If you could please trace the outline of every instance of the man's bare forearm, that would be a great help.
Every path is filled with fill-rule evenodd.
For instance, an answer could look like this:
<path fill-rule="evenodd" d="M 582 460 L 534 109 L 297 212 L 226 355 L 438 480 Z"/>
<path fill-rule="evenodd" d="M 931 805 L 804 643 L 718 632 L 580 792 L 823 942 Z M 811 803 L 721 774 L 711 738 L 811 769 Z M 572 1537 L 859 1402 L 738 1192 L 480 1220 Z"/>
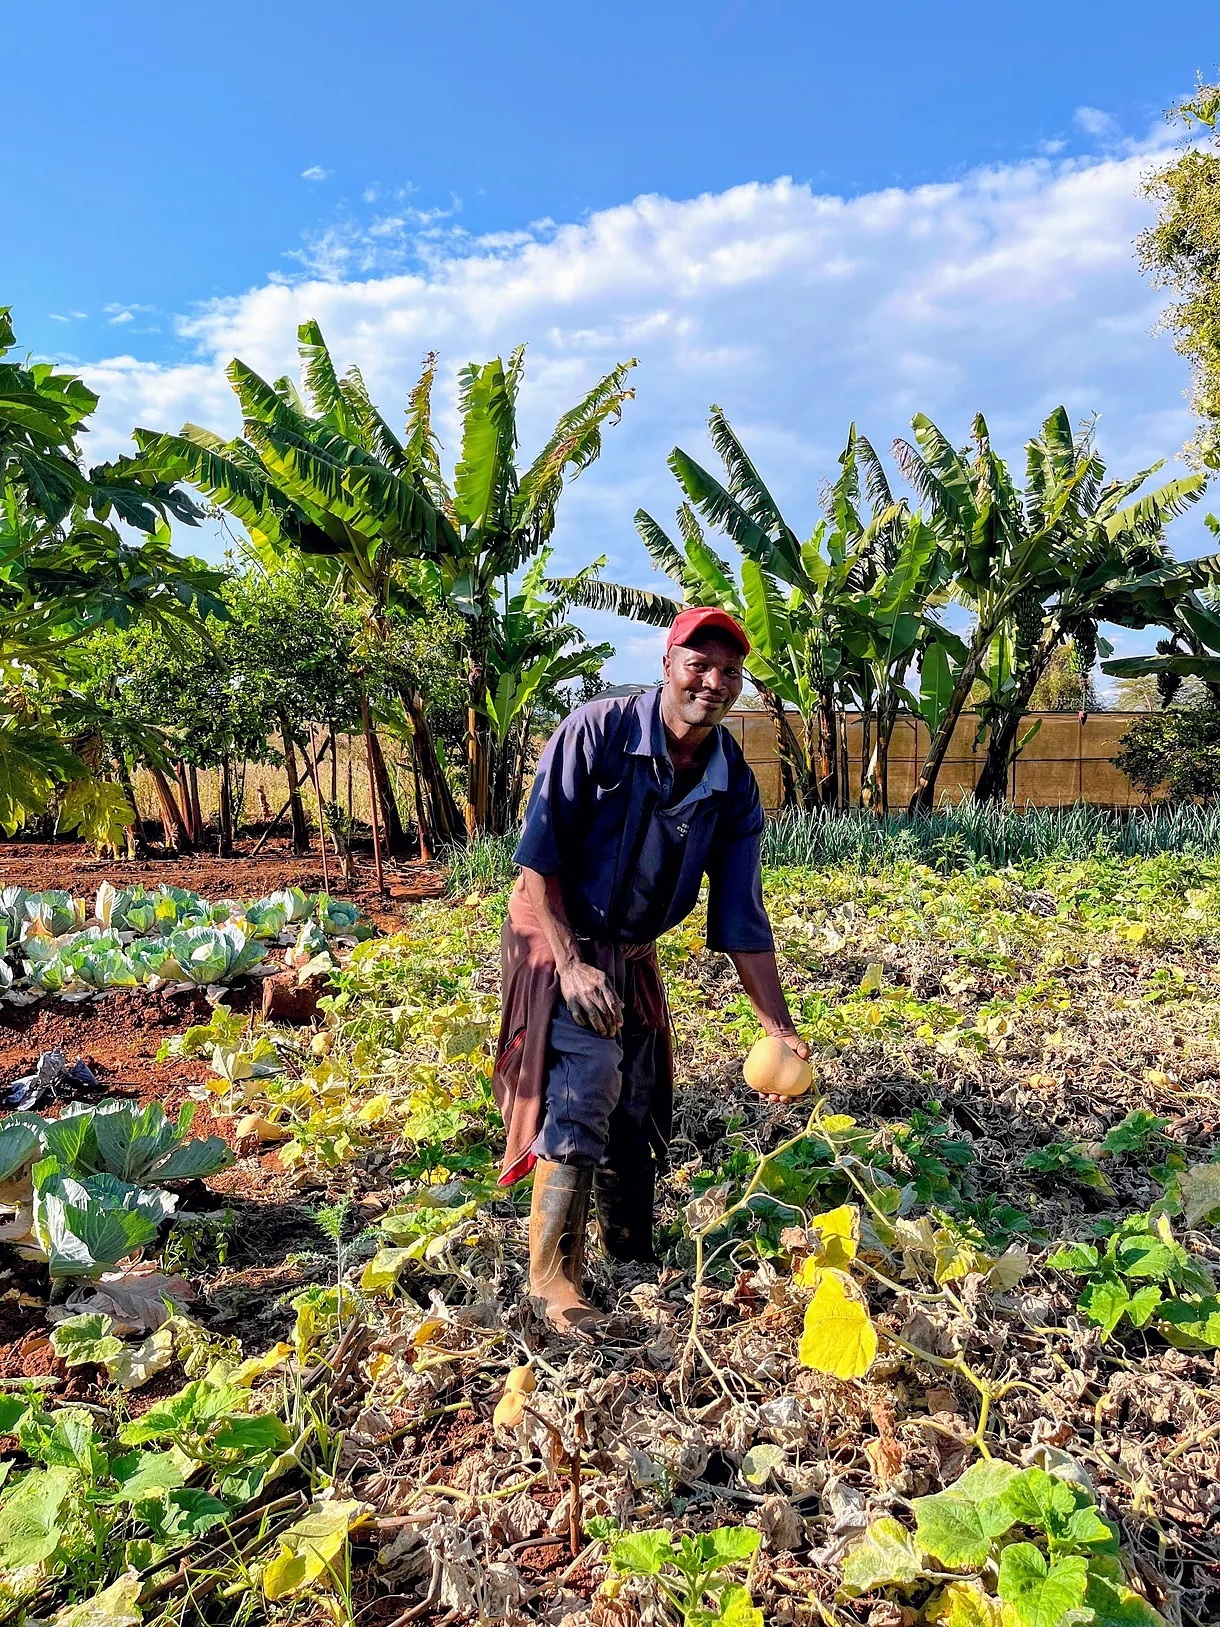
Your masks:
<path fill-rule="evenodd" d="M 785 1037 L 795 1035 L 795 1030 L 781 983 L 774 951 L 752 952 L 729 952 L 744 990 L 758 1018 L 766 1033 Z"/>
<path fill-rule="evenodd" d="M 532 907 L 555 959 L 557 969 L 562 974 L 572 963 L 581 959 L 578 942 L 568 919 L 558 876 L 544 874 L 523 866 L 522 877 L 526 897 Z"/>
<path fill-rule="evenodd" d="M 577 939 L 568 919 L 558 878 L 523 867 L 522 872 L 524 890 L 555 959 L 561 993 L 575 1020 L 603 1035 L 612 1035 L 622 1027 L 623 1009 L 618 995 L 603 971 L 583 961 Z"/>

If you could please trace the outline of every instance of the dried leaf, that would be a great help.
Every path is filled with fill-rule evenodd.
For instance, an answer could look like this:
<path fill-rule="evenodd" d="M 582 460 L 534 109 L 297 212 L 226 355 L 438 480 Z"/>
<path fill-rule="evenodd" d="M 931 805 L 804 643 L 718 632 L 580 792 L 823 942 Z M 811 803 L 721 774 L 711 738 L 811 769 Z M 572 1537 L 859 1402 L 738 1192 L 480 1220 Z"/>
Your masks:
<path fill-rule="evenodd" d="M 1187 1225 L 1192 1228 L 1220 1210 L 1220 1164 L 1211 1163 L 1189 1167 L 1180 1177 L 1180 1182 L 1184 1215 Z"/>

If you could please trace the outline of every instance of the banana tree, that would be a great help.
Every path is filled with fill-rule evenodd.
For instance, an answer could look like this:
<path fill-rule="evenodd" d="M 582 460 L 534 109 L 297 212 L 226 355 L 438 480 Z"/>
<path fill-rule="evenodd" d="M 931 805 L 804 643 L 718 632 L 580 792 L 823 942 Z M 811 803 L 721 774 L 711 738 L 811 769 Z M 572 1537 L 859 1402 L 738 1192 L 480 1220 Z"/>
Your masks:
<path fill-rule="evenodd" d="M 928 627 L 920 601 L 940 579 L 939 542 L 890 494 L 872 448 L 851 429 L 836 482 L 826 495 L 827 514 L 804 544 L 796 537 L 720 409 L 711 409 L 710 436 L 727 474 L 723 484 L 679 448 L 668 460 L 686 498 L 677 511 L 679 537 L 673 540 L 646 511 L 636 513 L 636 527 L 655 566 L 677 586 L 682 600 L 594 579 L 584 586 L 578 602 L 656 625 L 667 625 L 684 604 L 716 604 L 742 620 L 753 645 L 745 667 L 774 723 L 785 806 L 839 805 L 842 799 L 842 710 L 851 699 L 873 717 L 879 698 L 886 710 L 885 744 L 893 724 L 902 677 Z M 742 555 L 737 571 L 710 546 L 699 519 L 727 534 Z M 866 752 L 870 776 L 884 775 L 884 750 Z M 860 498 L 862 473 L 869 506 Z"/>
<path fill-rule="evenodd" d="M 446 545 L 431 566 L 448 600 L 464 616 L 468 691 L 466 828 L 470 834 L 502 822 L 503 806 L 493 812 L 494 788 L 512 784 L 511 764 L 501 760 L 504 748 L 494 733 L 489 697 L 500 680 L 494 669 L 496 647 L 510 645 L 517 635 L 506 626 L 514 614 L 529 617 L 535 611 L 514 608 L 505 584 L 529 561 L 537 558 L 553 534 L 558 503 L 566 481 L 591 465 L 600 456 L 604 426 L 617 421 L 634 392 L 625 385 L 634 359 L 611 370 L 559 419 L 543 447 L 523 470 L 517 470 L 517 401 L 524 370 L 524 347 L 517 347 L 507 360 L 467 366 L 459 376 L 459 408 L 462 419 L 460 454 L 450 493 L 436 471 L 436 492 L 451 526 Z M 539 575 L 525 598 L 536 597 Z"/>
<path fill-rule="evenodd" d="M 977 681 L 991 673 L 989 691 L 1001 701 L 984 715 L 984 728 L 996 737 L 994 778 L 1003 783 L 1024 706 L 1045 663 L 1040 640 L 1029 636 L 1030 606 L 1057 603 L 1066 586 L 1062 624 L 1050 640 L 1047 658 L 1071 626 L 1088 616 L 1089 592 L 1101 596 L 1097 554 L 1103 543 L 1129 545 L 1156 536 L 1168 517 L 1196 499 L 1202 486 L 1198 477 L 1170 483 L 1144 498 L 1128 502 L 1152 470 L 1131 481 L 1102 486 L 1104 472 L 1088 434 L 1074 439 L 1065 409 L 1057 408 L 1027 447 L 1027 481 L 1023 490 L 1016 485 L 1008 465 L 994 452 L 987 424 L 980 414 L 973 423 L 973 452 L 959 454 L 930 420 L 919 414 L 912 420 L 916 444 L 895 442 L 895 454 L 902 472 L 928 507 L 928 521 L 951 558 L 955 596 L 974 612 L 975 621 L 961 659 L 951 664 L 938 642 L 931 687 L 943 700 L 910 806 L 911 812 L 933 805 L 937 777 L 956 724 Z M 1023 655 L 1019 682 L 1012 674 L 1013 654 Z"/>
<path fill-rule="evenodd" d="M 400 441 L 374 406 L 357 369 L 339 376 L 316 322 L 298 329 L 306 403 L 287 379 L 268 384 L 237 360 L 227 370 L 244 412 L 243 437 L 229 443 L 189 425 L 176 437 L 138 430 L 137 442 L 152 465 L 198 486 L 242 523 L 257 546 L 277 551 L 294 547 L 341 576 L 345 589 L 368 606 L 370 626 L 388 641 L 394 614 L 421 616 L 441 598 L 462 614 L 468 687 L 467 808 L 460 813 L 429 727 L 424 696 L 407 681 L 401 691 L 422 795 L 417 814 L 428 846 L 459 840 L 487 827 L 490 785 L 497 770 L 486 708 L 489 654 L 500 618 L 503 585 L 548 542 L 565 479 L 596 461 L 605 422 L 615 420 L 632 392 L 623 385 L 632 361 L 612 371 L 561 419 L 539 454 L 523 472 L 516 470 L 516 402 L 524 364 L 524 349 L 460 373 L 461 449 L 451 488 L 444 478 L 430 413 L 436 356 L 430 355 L 409 400 L 405 437 Z"/>
<path fill-rule="evenodd" d="M 1095 449 L 1092 425 L 1074 435 L 1062 408 L 1048 419 L 1040 437 L 1027 447 L 1027 491 L 1039 505 L 1056 482 L 1077 475 L 1068 545 L 1046 577 L 1030 585 L 997 633 L 986 665 L 987 695 L 977 703 L 987 738 L 987 756 L 974 794 L 979 801 L 998 800 L 1004 796 L 1012 760 L 1020 748 L 1020 721 L 1056 650 L 1069 640 L 1086 668 L 1091 668 L 1098 652 L 1109 657 L 1112 646 L 1098 634 L 1099 621 L 1145 625 L 1149 612 L 1148 593 L 1156 581 L 1155 610 L 1163 616 L 1172 591 L 1180 597 L 1207 576 L 1206 563 L 1178 564 L 1168 550 L 1164 535 L 1167 524 L 1199 499 L 1205 482 L 1198 476 L 1172 481 L 1141 497 L 1137 495 L 1160 463 L 1124 481 L 1105 482 L 1105 465 Z"/>
<path fill-rule="evenodd" d="M 1220 697 L 1220 614 L 1216 584 L 1220 579 L 1220 555 L 1211 555 L 1186 563 L 1168 561 L 1125 586 L 1109 620 L 1123 619 L 1127 626 L 1141 628 L 1154 625 L 1165 628 L 1169 636 L 1157 642 L 1156 653 L 1101 661 L 1103 673 L 1119 678 L 1156 676 L 1166 707 L 1184 678 L 1198 678 Z M 1220 519 L 1208 514 L 1204 523 L 1220 539 Z"/>
<path fill-rule="evenodd" d="M 488 798 L 487 827 L 496 834 L 512 827 L 520 808 L 531 749 L 532 726 L 537 709 L 556 703 L 560 686 L 594 676 L 613 653 L 611 644 L 589 645 L 580 629 L 566 619 L 576 593 L 606 562 L 601 558 L 572 579 L 572 590 L 547 593 L 544 577 L 553 551 L 545 547 L 524 575 L 519 588 L 509 598 L 493 630 L 488 648 L 485 690 L 480 704 L 493 744 L 493 769 Z"/>

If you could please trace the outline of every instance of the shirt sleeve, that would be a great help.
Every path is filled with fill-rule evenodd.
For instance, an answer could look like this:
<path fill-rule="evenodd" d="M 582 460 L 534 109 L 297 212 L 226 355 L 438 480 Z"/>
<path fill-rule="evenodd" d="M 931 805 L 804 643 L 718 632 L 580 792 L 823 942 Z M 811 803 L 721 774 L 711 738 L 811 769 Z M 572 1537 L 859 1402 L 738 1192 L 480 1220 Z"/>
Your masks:
<path fill-rule="evenodd" d="M 544 875 L 557 875 L 563 868 L 575 817 L 584 800 L 584 793 L 595 770 L 600 733 L 579 710 L 563 721 L 550 738 L 540 760 L 524 818 L 522 832 L 514 856 L 515 863 Z"/>
<path fill-rule="evenodd" d="M 762 898 L 761 839 L 764 817 L 756 781 L 747 767 L 748 782 L 733 812 L 725 811 L 726 828 L 715 841 L 708 863 L 709 890 L 707 948 L 721 952 L 762 952 L 774 950 L 774 937 Z"/>

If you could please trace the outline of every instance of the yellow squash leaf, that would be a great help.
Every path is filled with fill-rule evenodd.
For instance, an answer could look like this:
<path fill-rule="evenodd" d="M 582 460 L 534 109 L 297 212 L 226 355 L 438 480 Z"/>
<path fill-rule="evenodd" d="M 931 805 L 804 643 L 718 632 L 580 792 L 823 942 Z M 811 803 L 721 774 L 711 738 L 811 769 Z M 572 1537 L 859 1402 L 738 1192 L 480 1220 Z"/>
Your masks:
<path fill-rule="evenodd" d="M 868 995 L 879 994 L 883 986 L 884 972 L 883 962 L 870 962 L 867 966 L 859 986 L 859 992 Z"/>
<path fill-rule="evenodd" d="M 50 1619 L 54 1627 L 139 1627 L 143 1616 L 137 1601 L 144 1584 L 134 1570 L 128 1570 L 108 1587 L 90 1598 L 79 1603 L 62 1607 Z"/>
<path fill-rule="evenodd" d="M 858 1290 L 850 1279 L 835 1271 L 825 1270 L 806 1310 L 798 1356 L 803 1364 L 818 1371 L 843 1379 L 857 1378 L 867 1372 L 877 1353 L 877 1335 Z"/>
<path fill-rule="evenodd" d="M 855 1204 L 844 1204 L 832 1210 L 813 1217 L 810 1224 L 821 1240 L 821 1264 L 831 1268 L 843 1268 L 856 1257 L 860 1233 L 860 1210 Z"/>
<path fill-rule="evenodd" d="M 281 1341 L 271 1347 L 261 1355 L 249 1358 L 238 1365 L 228 1377 L 226 1382 L 237 1387 L 249 1387 L 257 1379 L 280 1369 L 293 1354 L 293 1346 Z"/>
<path fill-rule="evenodd" d="M 280 1537 L 280 1550 L 267 1566 L 262 1577 L 263 1594 L 270 1601 L 278 1601 L 315 1584 L 330 1590 L 343 1583 L 343 1559 L 350 1530 L 365 1520 L 372 1511 L 370 1504 L 353 1500 L 317 1502 Z"/>
<path fill-rule="evenodd" d="M 407 1265 L 414 1257 L 412 1249 L 382 1246 L 366 1264 L 361 1279 L 361 1290 L 367 1293 L 383 1293 L 393 1288 Z"/>
<path fill-rule="evenodd" d="M 174 1356 L 174 1335 L 172 1327 L 167 1324 L 152 1332 L 138 1345 L 124 1345 L 120 1353 L 106 1364 L 108 1376 L 123 1390 L 133 1390 L 141 1387 L 156 1374 L 169 1366 Z"/>
<path fill-rule="evenodd" d="M 987 1594 L 974 1582 L 951 1582 L 925 1611 L 927 1618 L 943 1627 L 1017 1627 L 1020 1619 L 1012 1606 Z"/>

